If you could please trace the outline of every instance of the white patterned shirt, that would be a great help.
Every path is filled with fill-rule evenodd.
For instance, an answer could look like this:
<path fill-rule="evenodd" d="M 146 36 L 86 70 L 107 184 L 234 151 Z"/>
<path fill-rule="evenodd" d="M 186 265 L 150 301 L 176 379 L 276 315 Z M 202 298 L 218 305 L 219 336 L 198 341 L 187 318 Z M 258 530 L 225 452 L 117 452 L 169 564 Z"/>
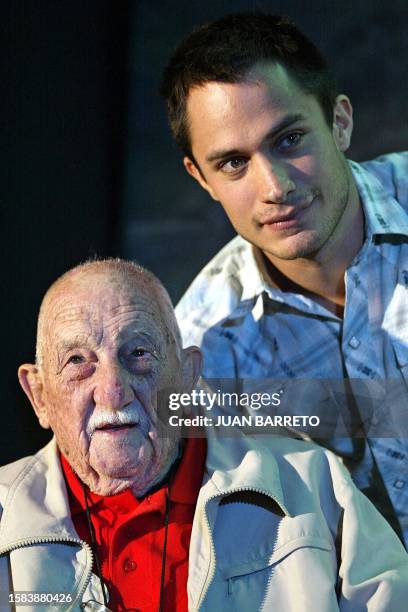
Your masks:
<path fill-rule="evenodd" d="M 365 242 L 345 273 L 346 300 L 343 319 L 338 317 L 305 295 L 280 291 L 267 274 L 259 250 L 239 236 L 227 244 L 197 276 L 175 309 L 185 345 L 199 345 L 204 353 L 204 379 L 270 380 L 282 388 L 282 381 L 302 380 L 299 402 L 304 407 L 308 404 L 327 406 L 328 394 L 333 401 L 336 391 L 330 381 L 345 380 L 359 411 L 370 410 L 370 431 L 358 458 L 352 442 L 339 438 L 326 444 L 343 456 L 356 482 L 387 516 L 377 489 L 379 480 L 394 509 L 406 544 L 408 539 L 408 153 L 395 153 L 361 164 L 349 161 L 365 215 Z M 317 380 L 325 381 L 318 393 L 312 382 Z M 373 464 L 377 472 L 377 478 L 373 476 Z"/>

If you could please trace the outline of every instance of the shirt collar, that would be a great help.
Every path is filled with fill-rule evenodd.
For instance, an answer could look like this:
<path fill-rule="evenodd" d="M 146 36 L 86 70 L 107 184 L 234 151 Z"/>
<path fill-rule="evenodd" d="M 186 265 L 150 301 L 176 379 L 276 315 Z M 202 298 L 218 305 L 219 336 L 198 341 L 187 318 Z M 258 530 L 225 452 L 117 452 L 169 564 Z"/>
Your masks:
<path fill-rule="evenodd" d="M 195 504 L 202 481 L 203 477 L 207 448 L 206 438 L 190 438 L 185 440 L 185 444 L 183 454 L 172 485 L 170 493 L 170 499 L 175 502 L 186 504 Z"/>
<path fill-rule="evenodd" d="M 367 237 L 373 238 L 377 235 L 399 235 L 408 236 L 408 216 L 399 203 L 386 191 L 378 178 L 368 171 L 360 164 L 349 160 L 349 164 L 353 174 L 359 194 L 365 216 Z"/>
<path fill-rule="evenodd" d="M 242 300 L 252 299 L 260 295 L 270 287 L 277 287 L 267 273 L 263 256 L 259 248 L 242 239 L 245 244 L 245 249 L 242 250 L 243 264 L 239 270 L 239 275 L 241 280 L 242 292 Z"/>
<path fill-rule="evenodd" d="M 188 438 L 185 443 L 183 453 L 170 490 L 170 498 L 172 502 L 187 504 L 195 504 L 202 481 L 206 456 L 206 440 L 202 438 Z M 83 487 L 81 481 L 72 468 L 64 455 L 60 452 L 60 459 L 63 472 L 70 496 L 70 506 L 72 516 L 86 510 Z M 92 507 L 98 504 L 113 508 L 119 505 L 129 510 L 140 502 L 129 489 L 112 496 L 102 496 L 92 492 L 86 487 L 88 506 Z M 162 485 L 159 489 L 164 489 L 168 483 Z"/>

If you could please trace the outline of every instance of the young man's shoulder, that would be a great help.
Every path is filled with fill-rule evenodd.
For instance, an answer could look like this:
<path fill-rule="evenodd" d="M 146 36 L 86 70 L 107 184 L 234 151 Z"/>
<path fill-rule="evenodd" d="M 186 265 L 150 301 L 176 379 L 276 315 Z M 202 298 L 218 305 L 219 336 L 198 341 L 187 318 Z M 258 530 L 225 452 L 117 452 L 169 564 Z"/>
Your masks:
<path fill-rule="evenodd" d="M 252 250 L 252 246 L 240 236 L 236 236 L 219 251 L 201 271 L 191 284 L 176 307 L 176 314 L 185 343 L 199 343 L 200 329 L 203 333 L 209 328 L 230 315 L 240 304 L 244 296 L 244 292 L 248 294 L 247 282 L 251 276 L 253 281 L 257 271 Z"/>
<path fill-rule="evenodd" d="M 408 208 L 408 151 L 403 151 L 382 155 L 372 160 L 361 163 L 361 166 L 381 183 L 382 188 L 391 196 L 395 198 L 404 208 Z"/>

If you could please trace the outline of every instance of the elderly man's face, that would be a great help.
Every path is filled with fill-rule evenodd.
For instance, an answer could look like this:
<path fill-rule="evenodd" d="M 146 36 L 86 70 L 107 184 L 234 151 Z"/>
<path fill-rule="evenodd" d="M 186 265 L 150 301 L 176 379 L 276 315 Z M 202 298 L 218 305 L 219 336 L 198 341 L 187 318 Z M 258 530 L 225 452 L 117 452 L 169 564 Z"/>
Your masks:
<path fill-rule="evenodd" d="M 160 425 L 156 417 L 158 391 L 165 388 L 178 388 L 183 384 L 182 367 L 186 354 L 179 356 L 176 347 L 168 338 L 158 308 L 157 299 L 147 283 L 134 290 L 118 285 L 100 275 L 89 278 L 86 282 L 60 291 L 52 300 L 47 311 L 47 334 L 45 340 L 44 362 L 41 374 L 41 400 L 37 402 L 36 411 L 42 425 L 51 427 L 56 437 L 59 447 L 83 481 L 94 491 L 103 494 L 113 494 L 131 485 L 136 495 L 141 495 L 163 477 L 177 454 L 178 442 L 177 432 L 173 438 L 160 436 Z"/>

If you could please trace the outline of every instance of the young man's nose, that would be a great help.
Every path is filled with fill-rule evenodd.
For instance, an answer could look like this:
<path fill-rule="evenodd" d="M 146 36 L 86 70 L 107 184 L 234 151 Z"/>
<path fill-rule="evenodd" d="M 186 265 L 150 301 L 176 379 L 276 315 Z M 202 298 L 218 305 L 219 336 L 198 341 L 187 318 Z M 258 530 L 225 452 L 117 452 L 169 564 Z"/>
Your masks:
<path fill-rule="evenodd" d="M 126 370 L 119 365 L 114 365 L 110 364 L 100 369 L 98 379 L 94 389 L 94 400 L 96 406 L 106 408 L 113 410 L 119 410 L 129 404 L 134 400 L 134 392 L 130 383 L 130 375 Z"/>
<path fill-rule="evenodd" d="M 287 202 L 288 196 L 296 188 L 295 184 L 291 178 L 289 173 L 289 169 L 285 163 L 272 160 L 267 156 L 261 156 L 257 159 L 256 168 L 256 176 L 258 187 L 258 191 L 261 201 L 268 203 L 283 204 Z"/>

